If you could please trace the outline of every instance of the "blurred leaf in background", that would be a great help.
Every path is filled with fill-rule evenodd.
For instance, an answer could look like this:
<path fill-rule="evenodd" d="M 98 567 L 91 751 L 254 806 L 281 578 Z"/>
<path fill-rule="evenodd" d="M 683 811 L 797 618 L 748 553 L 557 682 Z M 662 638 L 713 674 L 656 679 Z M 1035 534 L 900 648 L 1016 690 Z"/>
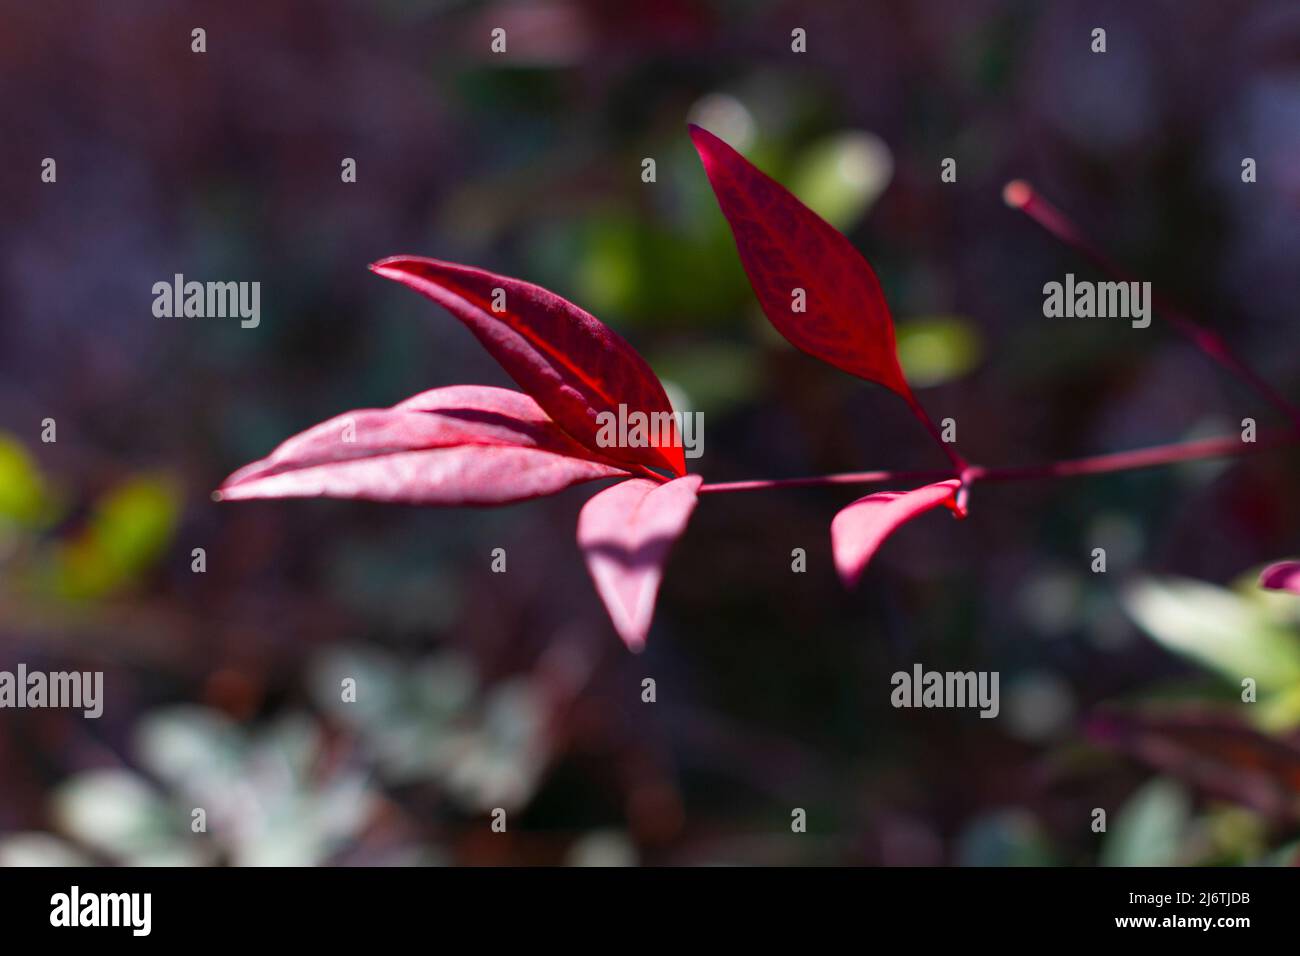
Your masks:
<path fill-rule="evenodd" d="M 54 497 L 38 467 L 23 445 L 13 436 L 0 432 L 0 535 L 6 535 L 6 526 L 28 529 L 40 529 L 54 519 L 56 511 Z"/>
<path fill-rule="evenodd" d="M 38 560 L 38 578 L 42 590 L 59 597 L 76 600 L 105 598 L 131 587 L 165 552 L 173 538 L 181 509 L 181 497 L 176 483 L 164 476 L 138 476 L 114 487 L 93 504 L 91 514 L 83 526 L 69 538 L 55 543 Z"/>
<path fill-rule="evenodd" d="M 72 775 L 55 790 L 51 803 L 55 834 L 21 833 L 0 840 L 0 858 L 44 859 L 47 864 L 73 863 L 95 857 L 120 865 L 167 865 L 308 866 L 328 862 L 335 853 L 357 839 L 377 808 L 376 798 L 360 772 L 331 764 L 320 729 L 305 715 L 287 715 L 264 729 L 251 731 L 206 708 L 185 706 L 146 714 L 136 731 L 135 749 L 145 775 L 126 768 L 93 769 Z"/>
<path fill-rule="evenodd" d="M 365 752 L 384 778 L 397 784 L 423 780 L 435 782 L 468 811 L 480 812 L 500 806 L 510 810 L 524 805 L 534 794 L 551 753 L 545 732 L 544 697 L 528 677 L 517 677 L 482 686 L 469 663 L 451 652 L 437 654 L 411 666 L 374 648 L 333 651 L 317 662 L 313 683 L 320 706 L 358 734 Z M 356 701 L 343 698 L 343 681 L 356 680 Z"/>
<path fill-rule="evenodd" d="M 1185 831 L 1189 825 L 1191 813 L 1190 797 L 1181 785 L 1165 778 L 1155 778 L 1144 785 L 1127 800 L 1109 823 L 1099 861 L 1104 866 L 1166 866 L 1191 862 L 1180 857 L 1186 844 Z"/>
<path fill-rule="evenodd" d="M 853 130 L 837 133 L 815 141 L 799 152 L 785 183 L 795 196 L 842 232 L 847 232 L 863 217 L 888 186 L 893 174 L 893 158 L 888 147 L 880 137 L 866 131 Z"/>
<path fill-rule="evenodd" d="M 1297 627 L 1300 602 L 1290 595 L 1264 591 L 1255 584 L 1256 576 L 1250 575 L 1231 589 L 1183 578 L 1138 578 L 1123 590 L 1123 604 L 1136 623 L 1163 647 L 1215 673 L 1240 691 L 1243 679 L 1252 678 L 1258 687 L 1261 722 L 1268 727 L 1283 728 L 1300 724 L 1300 631 Z"/>
<path fill-rule="evenodd" d="M 979 365 L 983 357 L 983 344 L 976 326 L 967 319 L 957 316 L 936 316 L 910 319 L 896 322 L 896 338 L 899 361 L 910 384 L 918 389 L 944 384 L 967 374 Z"/>

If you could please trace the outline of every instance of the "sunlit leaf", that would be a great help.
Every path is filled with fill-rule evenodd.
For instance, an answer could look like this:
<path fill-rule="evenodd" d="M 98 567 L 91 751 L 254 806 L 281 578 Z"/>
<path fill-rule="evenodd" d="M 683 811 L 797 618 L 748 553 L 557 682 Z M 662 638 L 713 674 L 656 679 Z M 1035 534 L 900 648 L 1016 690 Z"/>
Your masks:
<path fill-rule="evenodd" d="M 867 565 L 884 541 L 897 529 L 925 512 L 944 505 L 955 511 L 954 498 L 961 483 L 958 479 L 950 479 L 906 491 L 877 492 L 860 498 L 838 512 L 831 523 L 832 550 L 836 569 L 844 585 L 851 588 L 857 583 Z"/>
<path fill-rule="evenodd" d="M 689 475 L 660 485 L 645 479 L 632 479 L 615 485 L 590 498 L 580 513 L 577 535 L 589 571 L 617 631 L 631 650 L 638 651 L 644 646 L 668 555 L 677 539 L 681 536 L 697 503 L 697 493 L 703 479 L 697 475 Z"/>
<path fill-rule="evenodd" d="M 691 127 L 691 135 L 721 209 L 732 230 L 740 260 L 765 315 L 787 340 L 807 353 L 842 370 L 891 389 L 910 402 L 915 401 L 897 360 L 892 317 L 876 273 L 848 239 L 785 188 L 716 136 L 698 127 Z"/>
<path fill-rule="evenodd" d="M 600 442 L 601 414 L 618 412 L 621 408 L 650 416 L 671 411 L 657 375 L 629 343 L 591 314 L 566 299 L 535 284 L 462 265 L 416 256 L 392 256 L 371 265 L 372 272 L 402 284 L 435 302 L 461 321 L 490 353 L 561 429 L 592 452 L 624 463 L 668 470 L 678 476 L 686 471 L 680 445 L 606 447 Z"/>
<path fill-rule="evenodd" d="M 426 391 L 388 409 L 360 409 L 336 416 L 286 440 L 263 459 L 239 469 L 223 483 L 218 493 L 223 500 L 319 496 L 429 505 L 498 505 L 551 494 L 578 482 L 627 474 L 620 467 L 588 450 L 558 428 L 530 396 L 512 390 L 483 386 L 452 386 Z"/>

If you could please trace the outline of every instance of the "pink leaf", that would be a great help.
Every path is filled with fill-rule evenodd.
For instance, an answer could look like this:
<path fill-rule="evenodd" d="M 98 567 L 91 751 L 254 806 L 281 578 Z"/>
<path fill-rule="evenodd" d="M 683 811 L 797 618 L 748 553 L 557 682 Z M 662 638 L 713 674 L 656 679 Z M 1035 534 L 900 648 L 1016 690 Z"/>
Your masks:
<path fill-rule="evenodd" d="M 334 417 L 285 441 L 266 458 L 238 470 L 223 483 L 217 497 L 224 499 L 320 496 L 433 505 L 482 505 L 501 504 L 551 494 L 578 482 L 628 474 L 611 462 L 598 460 L 558 428 L 529 396 L 505 389 L 476 386 L 456 386 L 428 391 L 389 409 L 362 409 Z"/>
<path fill-rule="evenodd" d="M 732 230 L 741 262 L 765 314 L 782 335 L 801 350 L 848 373 L 881 384 L 911 401 L 911 392 L 897 359 L 893 322 L 878 279 L 869 264 L 845 237 L 774 180 L 764 174 L 722 140 L 702 128 L 690 126 L 691 135 L 720 206 Z M 796 289 L 804 292 L 804 311 L 795 311 Z"/>
<path fill-rule="evenodd" d="M 1277 590 L 1283 590 L 1300 595 L 1300 561 L 1291 560 L 1274 563 L 1263 570 L 1260 575 L 1259 584 L 1262 588 Z"/>
<path fill-rule="evenodd" d="M 627 342 L 593 316 L 559 296 L 536 285 L 473 268 L 421 257 L 397 256 L 372 264 L 375 273 L 402 283 L 438 303 L 462 321 L 509 374 L 526 390 L 561 428 L 588 449 L 623 463 L 667 470 L 676 476 L 686 473 L 684 453 L 671 418 L 660 419 L 672 428 L 663 447 L 606 447 L 598 442 L 600 413 L 618 414 L 620 405 L 626 406 L 626 414 L 672 415 L 663 386 L 651 368 Z"/>
<path fill-rule="evenodd" d="M 954 495 L 961 483 L 957 479 L 950 479 L 905 492 L 880 492 L 863 497 L 841 510 L 831 523 L 832 549 L 837 570 L 846 587 L 854 587 L 869 562 L 885 539 L 901 525 L 927 511 L 944 504 L 953 507 Z"/>
<path fill-rule="evenodd" d="M 683 531 L 697 503 L 697 492 L 703 479 L 697 475 L 689 475 L 660 485 L 647 479 L 630 479 L 596 494 L 582 507 L 576 536 L 597 589 L 620 636 L 632 651 L 642 649 L 651 623 L 655 603 L 669 549 Z"/>

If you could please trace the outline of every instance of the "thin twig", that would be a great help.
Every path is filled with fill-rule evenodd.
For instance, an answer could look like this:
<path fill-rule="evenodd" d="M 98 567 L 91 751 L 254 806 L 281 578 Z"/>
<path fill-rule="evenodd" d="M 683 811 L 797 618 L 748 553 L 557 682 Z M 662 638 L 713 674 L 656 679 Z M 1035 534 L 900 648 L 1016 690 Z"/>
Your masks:
<path fill-rule="evenodd" d="M 1282 429 L 1259 434 L 1254 442 L 1243 441 L 1239 436 L 1223 436 L 1035 465 L 988 468 L 972 464 L 960 472 L 952 470 L 906 471 L 876 471 L 838 474 L 814 477 L 705 484 L 699 490 L 700 494 L 763 490 L 778 488 L 913 482 L 927 483 L 963 476 L 968 485 L 978 481 L 1012 481 L 1068 477 L 1130 471 L 1183 462 L 1246 455 L 1296 443 L 1300 437 L 1293 429 Z"/>
<path fill-rule="evenodd" d="M 1159 294 L 1152 294 L 1153 305 L 1176 330 L 1190 339 L 1197 348 L 1254 389 L 1270 403 L 1286 415 L 1296 427 L 1300 429 L 1300 411 L 1238 356 L 1220 335 L 1196 322 Z M 1007 184 L 1003 192 L 1005 203 L 1023 212 L 1050 234 L 1090 261 L 1103 272 L 1125 282 L 1137 281 L 1134 276 L 1101 252 L 1063 212 L 1042 197 L 1025 181 L 1017 180 Z"/>

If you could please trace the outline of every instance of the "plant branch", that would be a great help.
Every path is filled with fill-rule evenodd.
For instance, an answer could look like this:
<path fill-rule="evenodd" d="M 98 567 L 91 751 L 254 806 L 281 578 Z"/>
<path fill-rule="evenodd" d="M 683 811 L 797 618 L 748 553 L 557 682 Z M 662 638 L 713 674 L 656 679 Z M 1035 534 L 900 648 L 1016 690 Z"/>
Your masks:
<path fill-rule="evenodd" d="M 961 472 L 967 467 L 967 463 L 951 442 L 945 442 L 938 428 L 925 410 L 911 393 L 904 398 L 912 412 L 925 427 L 930 435 L 948 458 L 956 471 Z"/>
<path fill-rule="evenodd" d="M 978 481 L 1012 481 L 1068 477 L 1130 471 L 1189 461 L 1241 456 L 1297 443 L 1298 435 L 1291 429 L 1283 429 L 1260 434 L 1255 442 L 1243 442 L 1239 436 L 1223 436 L 1036 465 L 988 468 L 976 465 L 957 470 L 905 471 L 876 471 L 838 474 L 804 478 L 745 481 L 702 485 L 700 494 L 763 490 L 788 487 L 806 487 L 903 482 L 930 483 L 960 476 L 968 486 Z"/>
<path fill-rule="evenodd" d="M 1152 304 L 1175 329 L 1190 339 L 1197 348 L 1254 389 L 1271 404 L 1287 416 L 1296 427 L 1300 430 L 1300 411 L 1239 357 L 1219 334 L 1197 323 L 1159 294 L 1153 293 Z M 1026 214 L 1050 234 L 1077 252 L 1103 272 L 1125 282 L 1137 281 L 1134 276 L 1099 250 L 1065 214 L 1038 194 L 1031 185 L 1021 179 L 1007 184 L 1003 192 L 1004 202 Z"/>
<path fill-rule="evenodd" d="M 970 480 L 1001 481 L 1027 480 L 1041 478 L 1059 478 L 1136 470 L 1190 461 L 1242 456 L 1297 443 L 1297 434 L 1289 428 L 1260 434 L 1255 442 L 1243 442 L 1239 436 L 1225 436 L 1157 446 L 1038 465 L 1001 468 L 985 468 L 975 465 L 970 471 Z"/>
<path fill-rule="evenodd" d="M 953 470 L 911 471 L 887 471 L 883 470 L 786 479 L 758 480 L 705 484 L 700 487 L 698 494 L 764 490 L 780 488 L 811 487 L 839 485 L 874 484 L 908 481 L 926 483 L 955 477 Z"/>
<path fill-rule="evenodd" d="M 944 451 L 953 466 L 951 470 L 855 472 L 814 477 L 705 484 L 699 490 L 700 494 L 763 490 L 779 488 L 914 482 L 927 483 L 960 477 L 959 508 L 971 486 L 978 481 L 1011 481 L 1069 477 L 1131 471 L 1183 462 L 1240 456 L 1300 443 L 1300 411 L 1244 363 L 1217 333 L 1198 324 L 1164 299 L 1153 294 L 1153 304 L 1173 327 L 1192 341 L 1205 354 L 1251 386 L 1290 419 L 1292 427 L 1259 434 L 1255 442 L 1245 442 L 1238 436 L 1224 436 L 1027 466 L 989 467 L 968 464 L 951 444 L 944 441 L 937 427 L 913 395 L 904 396 L 910 409 Z M 1097 266 L 1100 270 L 1126 282 L 1137 281 L 1092 244 L 1062 212 L 1037 194 L 1029 184 L 1017 179 L 1003 189 L 1007 204 L 1024 212 L 1048 232 Z"/>

